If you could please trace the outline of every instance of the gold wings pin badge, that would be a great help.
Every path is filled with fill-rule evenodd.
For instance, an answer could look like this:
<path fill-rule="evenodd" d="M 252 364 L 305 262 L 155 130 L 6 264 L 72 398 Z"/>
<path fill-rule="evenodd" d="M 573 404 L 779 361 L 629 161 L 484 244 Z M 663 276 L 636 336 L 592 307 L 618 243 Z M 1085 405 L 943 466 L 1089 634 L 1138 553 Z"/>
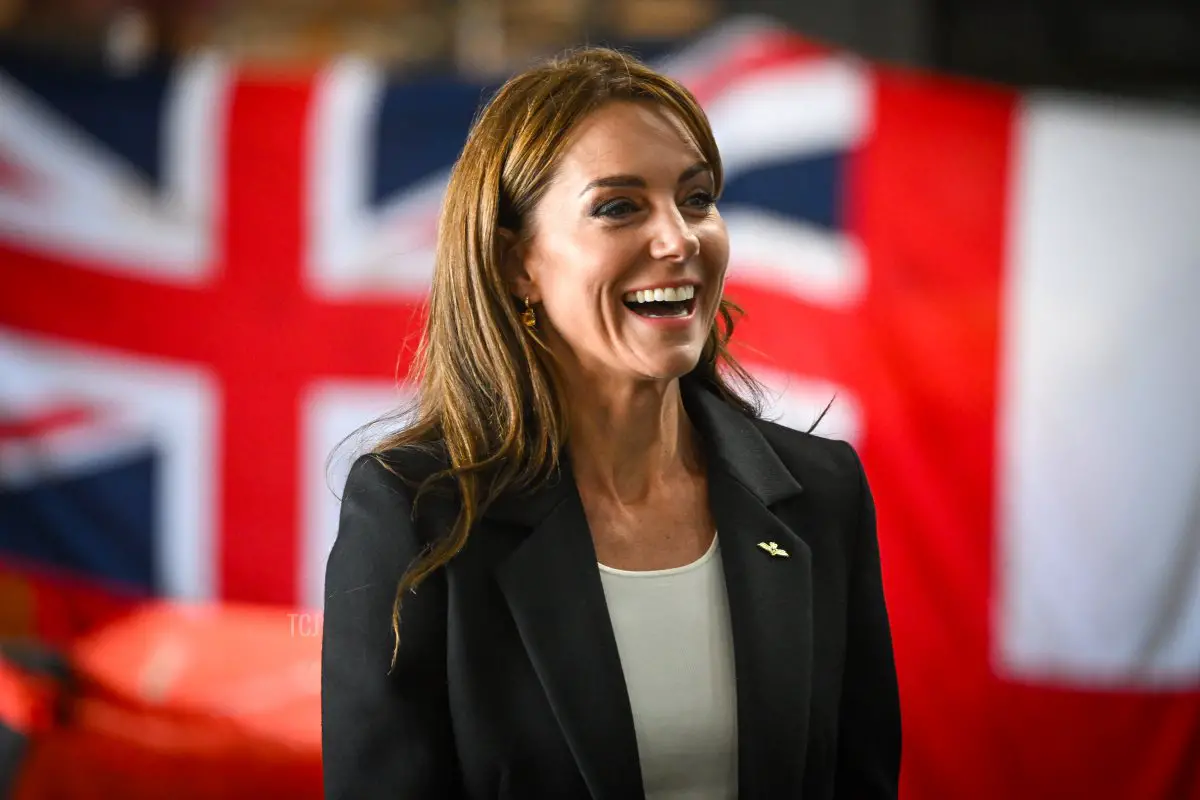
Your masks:
<path fill-rule="evenodd" d="M 786 558 L 790 556 L 787 551 L 780 548 L 776 542 L 772 541 L 768 542 L 759 542 L 758 546 L 773 557 L 779 557 Z"/>

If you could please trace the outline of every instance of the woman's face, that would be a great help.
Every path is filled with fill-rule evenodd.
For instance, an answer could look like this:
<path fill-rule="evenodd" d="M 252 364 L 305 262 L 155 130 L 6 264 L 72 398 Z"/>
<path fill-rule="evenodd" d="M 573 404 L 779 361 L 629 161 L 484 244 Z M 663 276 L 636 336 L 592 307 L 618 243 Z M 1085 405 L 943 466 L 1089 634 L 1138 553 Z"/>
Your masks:
<path fill-rule="evenodd" d="M 643 380 L 678 378 L 696 366 L 721 298 L 729 250 L 726 228 L 714 205 L 714 178 L 680 122 L 667 110 L 650 103 L 617 102 L 604 106 L 582 121 L 547 191 L 532 213 L 532 236 L 516 251 L 522 270 L 514 288 L 539 306 L 537 316 L 549 346 L 588 375 Z"/>

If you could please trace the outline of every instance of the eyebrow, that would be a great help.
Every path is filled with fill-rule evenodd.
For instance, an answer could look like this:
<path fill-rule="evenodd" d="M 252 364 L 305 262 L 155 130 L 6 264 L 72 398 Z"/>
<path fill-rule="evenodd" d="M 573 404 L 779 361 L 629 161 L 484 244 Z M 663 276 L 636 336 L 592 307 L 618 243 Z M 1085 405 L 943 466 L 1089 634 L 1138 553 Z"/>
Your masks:
<path fill-rule="evenodd" d="M 647 182 L 640 176 L 629 174 L 603 177 L 589 182 L 580 193 L 580 196 L 595 188 L 646 188 Z M 678 178 L 677 183 L 683 183 L 701 173 L 705 172 L 712 173 L 712 169 L 707 162 L 699 161 L 684 170 Z"/>

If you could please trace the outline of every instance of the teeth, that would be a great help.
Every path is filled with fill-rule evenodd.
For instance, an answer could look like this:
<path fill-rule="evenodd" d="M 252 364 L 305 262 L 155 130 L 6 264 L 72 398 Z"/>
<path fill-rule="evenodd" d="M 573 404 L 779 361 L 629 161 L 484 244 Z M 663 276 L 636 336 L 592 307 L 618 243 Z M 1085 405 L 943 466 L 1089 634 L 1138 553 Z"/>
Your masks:
<path fill-rule="evenodd" d="M 689 285 L 680 287 L 649 289 L 630 292 L 623 296 L 626 303 L 641 303 L 670 301 L 675 302 L 689 300 L 695 297 L 695 285 Z"/>

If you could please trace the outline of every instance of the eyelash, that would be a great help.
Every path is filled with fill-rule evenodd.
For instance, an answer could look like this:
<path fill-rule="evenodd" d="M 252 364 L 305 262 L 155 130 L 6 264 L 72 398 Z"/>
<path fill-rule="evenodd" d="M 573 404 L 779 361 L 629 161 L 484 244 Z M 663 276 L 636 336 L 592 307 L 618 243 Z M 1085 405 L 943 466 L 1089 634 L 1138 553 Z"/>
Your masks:
<path fill-rule="evenodd" d="M 632 207 L 633 211 L 639 210 L 633 202 L 624 198 L 605 202 L 594 208 L 591 215 L 595 217 L 605 217 L 612 218 L 619 215 L 618 209 L 623 206 Z M 698 191 L 689 196 L 684 202 L 686 203 L 698 199 L 702 201 L 702 206 L 693 206 L 693 208 L 701 208 L 707 211 L 715 204 L 715 198 L 708 191 Z"/>

